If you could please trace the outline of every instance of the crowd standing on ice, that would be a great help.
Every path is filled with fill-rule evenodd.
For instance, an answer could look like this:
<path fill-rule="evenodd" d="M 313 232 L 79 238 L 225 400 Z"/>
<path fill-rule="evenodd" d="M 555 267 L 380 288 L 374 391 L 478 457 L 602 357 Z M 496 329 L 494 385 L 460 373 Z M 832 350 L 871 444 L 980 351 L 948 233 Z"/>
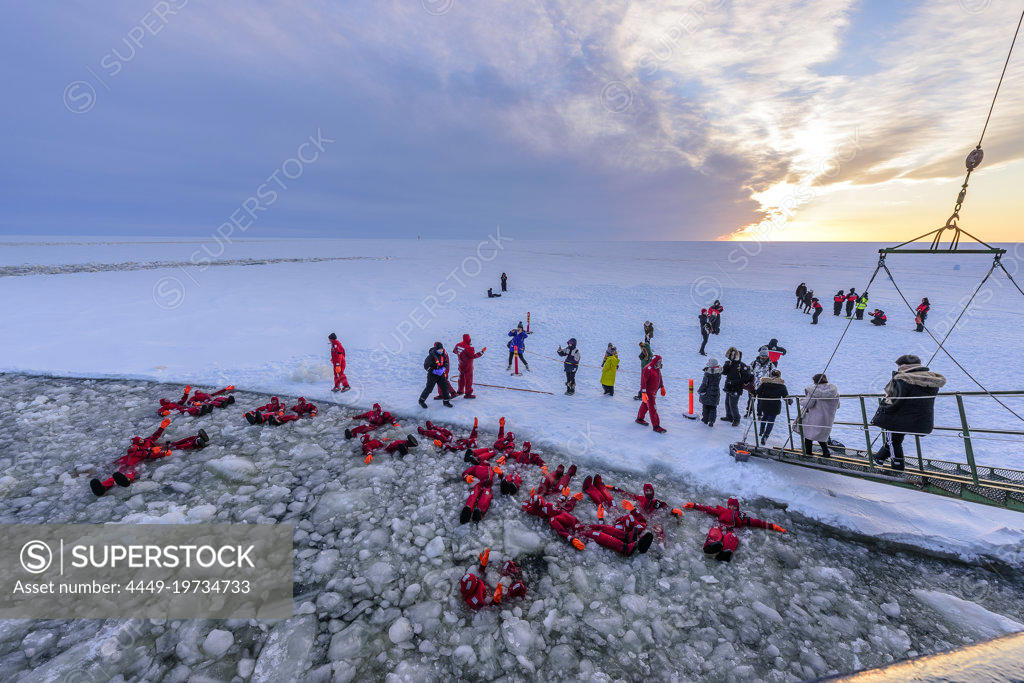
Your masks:
<path fill-rule="evenodd" d="M 462 462 L 451 470 L 471 487 L 458 515 L 460 524 L 483 522 L 492 504 L 495 483 L 501 496 L 517 496 L 532 478 L 533 484 L 518 508 L 541 521 L 570 546 L 582 552 L 590 542 L 627 557 L 648 552 L 656 540 L 664 541 L 666 515 L 682 516 L 687 509 L 704 512 L 717 518 L 704 539 L 703 552 L 720 561 L 730 561 L 739 544 L 735 530 L 746 526 L 786 533 L 781 526 L 743 515 L 734 497 L 724 506 L 708 506 L 689 502 L 675 508 L 656 498 L 652 483 L 645 483 L 640 494 L 605 484 L 599 472 L 585 477 L 578 492 L 571 491 L 578 466 L 558 464 L 553 470 L 527 440 L 520 448 L 502 416 L 494 443 L 479 445 L 478 419 L 469 434 L 456 438 L 451 429 L 429 421 L 415 430 L 437 454 L 462 453 Z M 752 417 L 756 444 L 765 446 L 783 406 L 793 402 L 778 366 L 786 351 L 774 338 L 760 348 L 749 365 L 738 347 L 728 347 L 723 365 L 708 357 L 697 394 L 702 409 L 701 422 L 713 428 L 724 395 L 725 421 L 739 427 L 744 416 Z M 893 470 L 904 468 L 903 442 L 906 434 L 928 435 L 933 429 L 934 398 L 946 379 L 923 365 L 916 355 L 901 355 L 872 424 L 882 428 L 885 443 L 875 456 L 880 465 L 891 458 Z M 94 478 L 89 484 L 96 497 L 105 495 L 115 486 L 130 487 L 145 465 L 176 452 L 203 449 L 211 440 L 204 428 L 192 436 L 160 441 L 173 413 L 199 419 L 235 404 L 234 385 L 207 394 L 187 386 L 179 399 L 159 399 L 157 414 L 165 419 L 149 437 L 133 437 L 125 454 L 116 460 L 113 474 L 105 480 Z M 474 398 L 474 362 L 484 356 L 486 346 L 477 351 L 468 332 L 453 348 L 458 360 L 457 388 L 451 385 L 449 356 L 440 340 L 431 346 L 422 365 L 427 379 L 418 401 L 422 409 L 434 388 L 442 406 L 453 408 L 452 397 Z M 831 431 L 840 402 L 839 389 L 823 374 L 815 374 L 803 392 L 797 417 L 804 452 L 810 454 L 816 442 L 823 456 L 830 455 Z M 482 550 L 475 569 L 464 573 L 457 587 L 466 605 L 474 610 L 527 595 L 523 571 L 512 557 L 504 562 L 495 588 L 490 588 L 485 577 L 490 551 Z M 374 433 L 400 427 L 397 417 L 375 402 L 371 409 L 352 417 L 354 424 L 344 430 L 345 439 L 359 438 L 364 463 L 371 464 L 377 451 L 403 458 L 422 445 L 415 435 L 374 437 Z M 636 423 L 665 434 L 657 406 L 657 395 L 666 396 L 662 356 L 653 352 L 654 324 L 645 320 L 638 356 L 641 368 Z M 290 408 L 275 395 L 265 404 L 242 413 L 251 426 L 278 426 L 318 416 L 318 407 L 301 396 Z M 582 354 L 575 337 L 556 349 L 563 367 L 567 397 L 574 395 Z M 347 354 L 336 333 L 328 334 L 334 392 L 351 389 L 345 371 Z M 833 298 L 833 315 L 862 318 L 869 295 L 840 289 Z M 521 322 L 508 333 L 508 371 L 520 363 L 529 371 L 525 355 L 529 327 Z M 699 315 L 702 343 L 698 353 L 704 357 L 708 336 L 720 334 L 723 306 L 717 299 Z M 604 394 L 613 397 L 619 362 L 617 348 L 608 342 L 600 367 L 600 381 Z M 797 306 L 812 311 L 815 325 L 823 307 L 802 282 L 797 291 Z M 590 522 L 577 506 L 588 497 L 594 505 Z M 925 298 L 916 312 L 919 328 L 931 307 Z M 873 322 L 885 321 L 884 313 L 876 309 Z M 740 399 L 745 392 L 748 400 L 741 416 Z M 502 288 L 505 292 L 507 277 L 502 273 Z"/>
<path fill-rule="evenodd" d="M 869 304 L 869 296 L 867 291 L 858 294 L 852 286 L 849 290 L 838 290 L 833 297 L 833 317 L 841 317 L 845 312 L 845 319 L 863 320 Z M 812 315 L 811 325 L 816 325 L 823 308 L 819 300 L 803 281 L 795 289 L 796 309 Z M 914 314 L 915 332 L 924 332 L 924 323 L 930 310 L 930 303 L 928 298 L 924 297 L 916 308 Z M 888 321 L 887 316 L 883 310 L 876 308 L 867 314 L 873 326 L 885 326 Z"/>

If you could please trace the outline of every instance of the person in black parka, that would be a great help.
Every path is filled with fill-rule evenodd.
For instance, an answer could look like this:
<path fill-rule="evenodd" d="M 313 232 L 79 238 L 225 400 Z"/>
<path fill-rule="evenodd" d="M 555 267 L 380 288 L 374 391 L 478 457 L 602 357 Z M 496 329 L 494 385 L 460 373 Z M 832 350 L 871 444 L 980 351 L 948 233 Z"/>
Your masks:
<path fill-rule="evenodd" d="M 792 399 L 788 398 L 788 391 L 780 372 L 776 369 L 771 371 L 770 375 L 761 379 L 755 392 L 757 403 L 758 434 L 761 445 L 765 445 L 766 441 L 773 429 L 776 420 L 782 409 L 783 402 L 792 403 Z"/>
<path fill-rule="evenodd" d="M 448 357 L 441 342 L 437 342 L 429 351 L 423 365 L 427 373 L 426 385 L 419 398 L 419 405 L 424 408 L 428 407 L 425 400 L 436 385 L 439 389 L 445 407 L 453 407 L 450 401 L 449 383 L 447 379 L 447 367 Z"/>
<path fill-rule="evenodd" d="M 796 304 L 795 308 L 800 309 L 804 304 L 805 299 L 804 298 L 807 291 L 807 287 L 805 283 L 801 282 L 797 287 L 795 291 L 796 299 Z"/>
<path fill-rule="evenodd" d="M 507 274 L 503 271 L 500 278 L 501 282 L 501 291 L 506 293 L 507 289 Z"/>
<path fill-rule="evenodd" d="M 904 470 L 904 459 L 903 442 L 907 434 L 924 435 L 931 433 L 934 427 L 934 397 L 946 382 L 946 378 L 924 366 L 917 355 L 907 354 L 896 359 L 897 368 L 885 389 L 885 395 L 871 421 L 872 425 L 882 428 L 888 435 L 887 441 L 874 456 L 877 463 L 884 463 L 891 455 L 893 469 Z"/>

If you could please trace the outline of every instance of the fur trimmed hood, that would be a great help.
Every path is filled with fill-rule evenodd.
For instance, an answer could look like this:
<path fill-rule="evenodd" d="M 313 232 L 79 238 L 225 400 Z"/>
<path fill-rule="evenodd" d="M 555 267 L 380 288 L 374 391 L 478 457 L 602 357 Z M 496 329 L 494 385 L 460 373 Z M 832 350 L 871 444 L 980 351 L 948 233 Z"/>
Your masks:
<path fill-rule="evenodd" d="M 942 374 L 932 371 L 928 367 L 918 364 L 916 365 L 900 365 L 890 384 L 892 381 L 901 380 L 909 384 L 929 388 L 939 389 L 945 385 L 947 380 Z"/>
<path fill-rule="evenodd" d="M 760 384 L 774 384 L 785 385 L 785 380 L 781 377 L 764 376 L 760 380 Z"/>
<path fill-rule="evenodd" d="M 837 386 L 831 383 L 824 384 L 812 384 L 804 389 L 806 398 L 821 399 L 831 399 L 838 398 L 839 392 Z"/>

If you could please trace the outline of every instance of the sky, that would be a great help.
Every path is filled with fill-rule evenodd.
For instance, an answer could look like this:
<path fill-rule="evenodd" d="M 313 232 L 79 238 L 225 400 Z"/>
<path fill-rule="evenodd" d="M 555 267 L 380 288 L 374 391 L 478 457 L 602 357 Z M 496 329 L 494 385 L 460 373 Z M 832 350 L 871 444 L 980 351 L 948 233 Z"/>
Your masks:
<path fill-rule="evenodd" d="M 964 159 L 978 137 L 1023 5 L 1006 0 L 833 0 L 505 1 L 431 0 L 321 1 L 163 0 L 84 2 L 7 3 L 0 31 L 1 127 L 0 234 L 12 235 L 207 236 L 219 229 L 254 238 L 294 236 L 480 238 L 499 225 L 505 233 L 524 239 L 763 240 L 902 241 L 945 224 L 964 176 Z M 959 224 L 988 242 L 1024 240 L 1024 43 L 1011 61 L 984 144 L 985 162 L 974 174 Z"/>

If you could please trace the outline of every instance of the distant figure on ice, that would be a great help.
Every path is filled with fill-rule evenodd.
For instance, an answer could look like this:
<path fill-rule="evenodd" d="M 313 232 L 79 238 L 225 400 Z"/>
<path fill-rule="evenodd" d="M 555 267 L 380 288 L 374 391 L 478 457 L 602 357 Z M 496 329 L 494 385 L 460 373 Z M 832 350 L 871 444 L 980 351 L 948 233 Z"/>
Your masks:
<path fill-rule="evenodd" d="M 930 310 L 930 303 L 927 297 L 925 297 L 918 306 L 915 311 L 917 320 L 917 327 L 916 331 L 920 332 L 924 331 L 924 323 Z"/>
<path fill-rule="evenodd" d="M 640 361 L 641 377 L 640 387 L 637 393 L 634 397 L 634 400 L 641 400 L 643 391 L 643 382 L 642 375 L 644 367 L 652 360 L 654 355 L 652 351 L 649 339 L 645 337 L 645 339 L 638 343 L 640 350 L 638 357 Z"/>
<path fill-rule="evenodd" d="M 805 297 L 807 291 L 807 287 L 805 283 L 801 282 L 797 287 L 795 291 L 796 300 L 796 304 L 795 308 L 800 309 L 804 305 Z"/>
<path fill-rule="evenodd" d="M 830 456 L 828 441 L 840 403 L 838 388 L 829 382 L 827 376 L 819 373 L 812 377 L 812 385 L 804 389 L 804 400 L 800 404 L 800 413 L 799 417 L 800 433 L 803 438 L 803 453 L 812 454 L 813 442 L 817 441 L 821 447 L 823 456 Z"/>
<path fill-rule="evenodd" d="M 444 350 L 442 343 L 438 341 L 428 352 L 423 364 L 424 369 L 427 373 L 426 384 L 418 400 L 419 405 L 423 408 L 428 408 L 425 400 L 435 386 L 439 387 L 444 407 L 453 407 L 450 401 L 449 384 L 446 376 L 447 368 L 447 355 Z"/>
<path fill-rule="evenodd" d="M 507 370 L 511 370 L 514 357 L 517 355 L 527 371 L 529 371 L 529 366 L 524 356 L 525 346 L 528 333 L 525 330 L 522 322 L 520 321 L 517 327 L 509 331 L 508 336 L 511 338 L 508 344 L 509 353 Z"/>
<path fill-rule="evenodd" d="M 834 316 L 840 316 L 843 306 L 843 305 L 846 300 L 846 295 L 843 290 L 839 290 L 834 297 L 834 301 L 833 312 Z"/>
<path fill-rule="evenodd" d="M 870 315 L 871 319 L 872 317 L 871 323 L 876 326 L 882 326 L 886 325 L 887 318 L 884 312 L 880 309 L 876 308 Z"/>
<path fill-rule="evenodd" d="M 716 335 L 720 334 L 721 326 L 721 318 L 724 308 L 717 298 L 709 309 L 709 314 L 713 314 L 710 319 L 712 326 L 711 332 Z"/>
<path fill-rule="evenodd" d="M 717 409 L 720 399 L 720 383 L 722 375 L 722 370 L 716 358 L 709 358 L 703 370 L 704 374 L 702 381 L 697 393 L 699 401 L 702 405 L 702 415 L 701 422 L 712 428 L 717 417 Z"/>
<path fill-rule="evenodd" d="M 609 343 L 602 366 L 602 373 L 600 379 L 605 395 L 614 395 L 614 387 L 619 361 L 616 347 Z"/>
<path fill-rule="evenodd" d="M 575 338 L 570 338 L 567 342 L 566 348 L 559 347 L 557 351 L 558 355 L 564 357 L 563 366 L 566 378 L 566 395 L 573 395 L 575 391 L 575 378 L 578 368 L 581 356 L 580 351 L 577 347 Z"/>
<path fill-rule="evenodd" d="M 699 354 L 703 356 L 707 355 L 705 350 L 711 329 L 710 319 L 708 313 L 708 309 L 704 308 L 698 317 L 699 326 L 702 339 L 702 343 L 699 350 Z"/>
<path fill-rule="evenodd" d="M 642 375 L 642 380 L 644 392 L 642 402 L 635 422 L 645 426 L 649 425 L 644 419 L 649 411 L 651 418 L 651 424 L 654 432 L 663 433 L 667 431 L 660 426 L 660 420 L 656 408 L 656 396 L 659 391 L 663 397 L 666 392 L 663 384 L 661 371 L 662 359 L 660 355 L 655 355 L 652 360 L 644 369 Z"/>
<path fill-rule="evenodd" d="M 822 305 L 815 296 L 811 301 L 811 307 L 813 310 L 813 316 L 811 324 L 814 325 L 818 324 L 818 319 L 823 309 Z"/>
<path fill-rule="evenodd" d="M 734 426 L 738 426 L 742 420 L 738 407 L 739 398 L 747 384 L 752 380 L 753 376 L 749 368 L 742 360 L 742 352 L 735 347 L 730 347 L 726 353 L 726 360 L 722 367 L 722 372 L 725 379 L 724 385 L 726 413 L 725 420 Z"/>
<path fill-rule="evenodd" d="M 500 277 L 501 283 L 501 291 L 506 293 L 507 289 L 507 281 L 508 275 L 503 271 Z"/>
<path fill-rule="evenodd" d="M 776 368 L 782 356 L 786 355 L 787 351 L 784 347 L 779 346 L 778 340 L 776 338 L 772 338 L 767 344 L 759 348 L 758 352 L 767 351 L 770 360 Z"/>
<path fill-rule="evenodd" d="M 653 338 L 654 334 L 654 326 L 652 322 L 648 320 L 644 324 L 644 332 L 645 340 L 649 342 Z"/>
<path fill-rule="evenodd" d="M 330 344 L 331 361 L 334 375 L 334 386 L 332 391 L 336 392 L 343 391 L 348 391 L 350 387 L 345 374 L 346 358 L 346 353 L 344 348 L 338 339 L 336 333 L 332 332 L 328 337 Z"/>
<path fill-rule="evenodd" d="M 845 310 L 847 318 L 852 318 L 854 306 L 858 299 L 858 296 L 854 288 L 851 287 L 846 297 L 846 301 Z"/>
<path fill-rule="evenodd" d="M 788 399 L 788 391 L 781 374 L 777 369 L 773 369 L 769 375 L 761 379 L 755 391 L 755 396 L 757 400 L 756 412 L 758 424 L 758 434 L 761 445 L 765 445 L 773 429 L 777 418 L 782 409 L 782 402 L 791 403 L 792 399 Z"/>
<path fill-rule="evenodd" d="M 885 395 L 871 421 L 872 425 L 882 428 L 887 439 L 874 457 L 877 463 L 882 464 L 892 455 L 892 469 L 904 470 L 903 442 L 907 434 L 923 435 L 930 434 L 934 427 L 934 397 L 946 382 L 946 378 L 924 366 L 917 355 L 907 354 L 896 359 L 897 368 L 884 391 Z"/>
<path fill-rule="evenodd" d="M 864 291 L 859 297 L 855 306 L 855 316 L 857 320 L 862 320 L 864 315 L 865 309 L 867 308 L 869 301 L 868 292 Z"/>
<path fill-rule="evenodd" d="M 502 294 L 498 294 L 494 293 L 492 288 L 488 288 L 487 293 L 488 298 L 500 298 Z"/>
<path fill-rule="evenodd" d="M 813 303 L 814 298 L 814 294 L 813 290 L 807 290 L 804 296 L 804 303 L 803 312 L 806 314 L 810 314 Z"/>
<path fill-rule="evenodd" d="M 474 360 L 482 356 L 486 350 L 486 346 L 482 348 L 480 352 L 476 352 L 471 343 L 471 336 L 467 333 L 462 336 L 462 341 L 455 345 L 453 349 L 458 358 L 459 375 L 456 395 L 462 395 L 467 399 L 475 399 L 476 397 L 473 393 L 473 374 Z"/>

